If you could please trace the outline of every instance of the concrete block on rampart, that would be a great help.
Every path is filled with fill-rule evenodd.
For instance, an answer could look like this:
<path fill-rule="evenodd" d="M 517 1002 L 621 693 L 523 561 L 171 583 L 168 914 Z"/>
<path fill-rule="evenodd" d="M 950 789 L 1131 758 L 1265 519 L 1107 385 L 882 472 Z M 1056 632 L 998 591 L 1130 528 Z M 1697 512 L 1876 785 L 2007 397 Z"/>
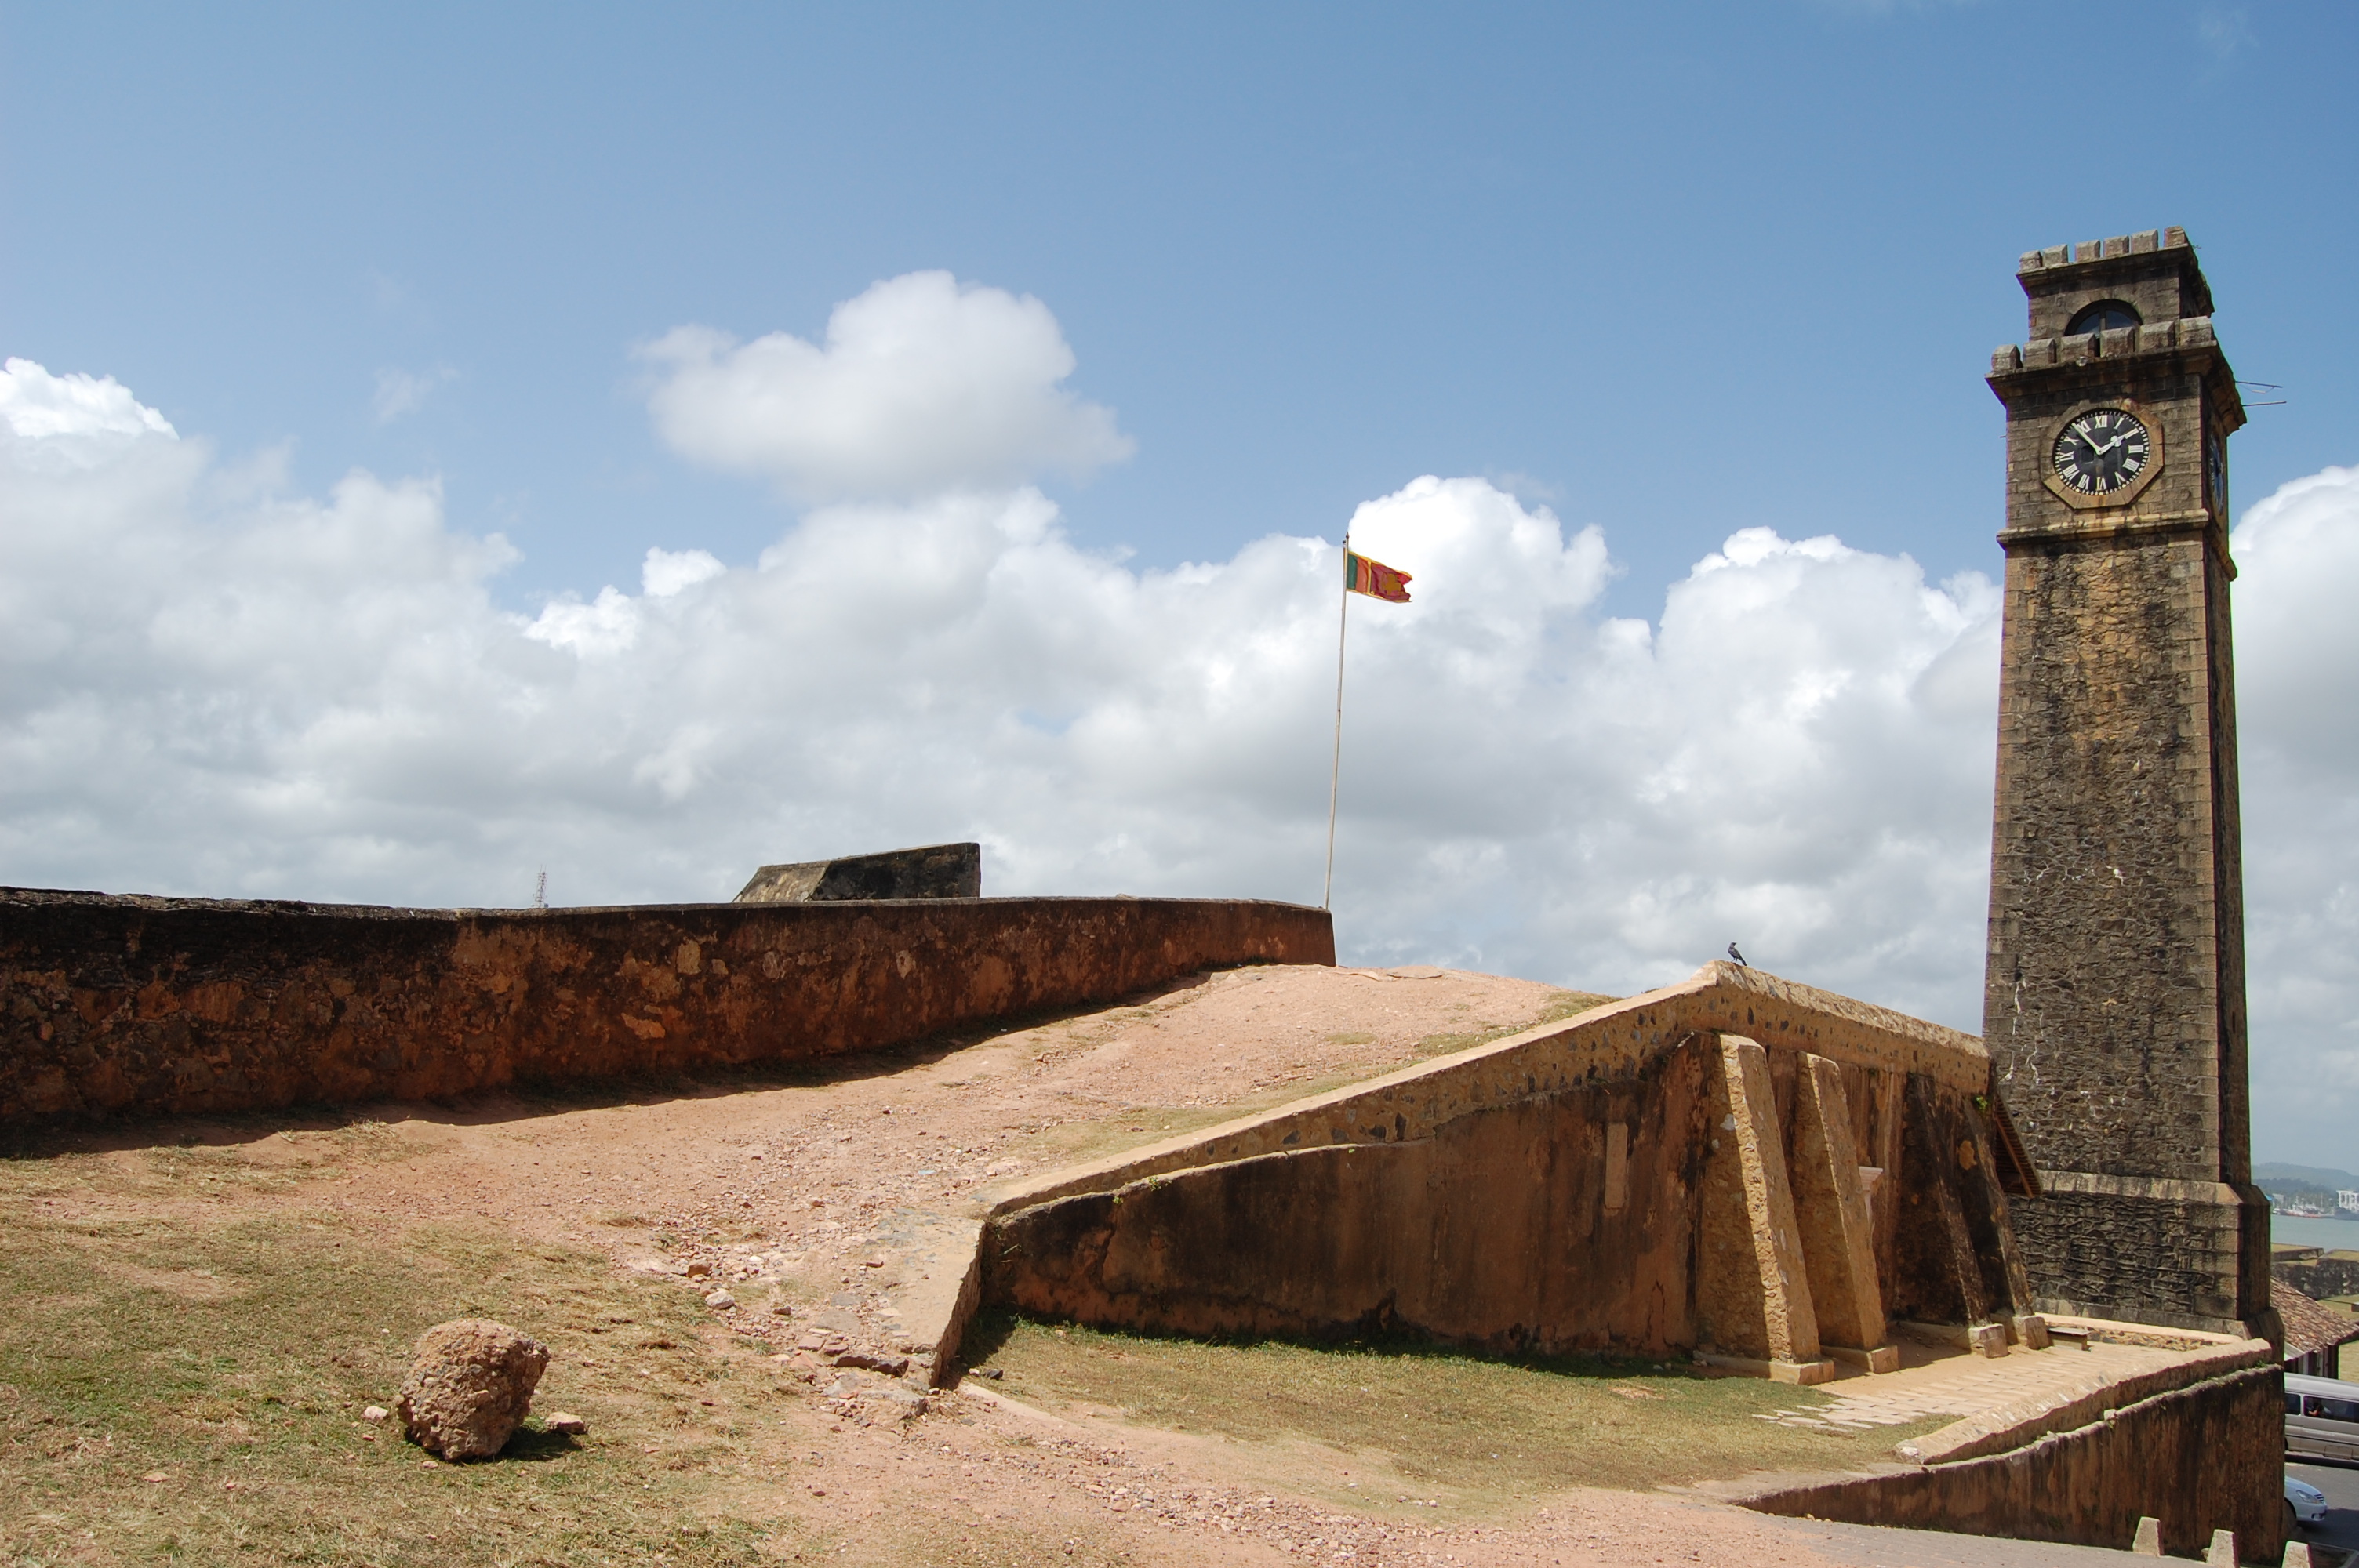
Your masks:
<path fill-rule="evenodd" d="M 981 896 L 981 855 L 978 842 L 958 842 L 760 868 L 734 898 L 736 903 L 780 903 L 883 900 L 973 898 Z"/>

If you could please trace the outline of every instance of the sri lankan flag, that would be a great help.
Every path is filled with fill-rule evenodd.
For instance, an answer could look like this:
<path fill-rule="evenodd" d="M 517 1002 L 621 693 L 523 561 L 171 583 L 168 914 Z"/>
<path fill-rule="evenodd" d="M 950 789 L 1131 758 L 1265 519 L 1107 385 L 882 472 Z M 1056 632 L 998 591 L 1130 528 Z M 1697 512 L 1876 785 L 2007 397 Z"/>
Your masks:
<path fill-rule="evenodd" d="M 1410 602 L 1408 584 L 1413 579 L 1410 575 L 1350 551 L 1347 546 L 1344 553 L 1345 589 L 1391 602 Z"/>

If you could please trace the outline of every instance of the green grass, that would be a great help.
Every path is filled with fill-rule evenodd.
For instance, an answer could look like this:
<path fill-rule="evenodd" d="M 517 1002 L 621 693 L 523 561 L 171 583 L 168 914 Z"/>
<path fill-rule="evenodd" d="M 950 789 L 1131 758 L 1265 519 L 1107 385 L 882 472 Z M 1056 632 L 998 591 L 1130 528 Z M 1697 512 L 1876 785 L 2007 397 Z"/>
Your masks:
<path fill-rule="evenodd" d="M 704 1481 L 739 1461 L 735 1442 L 762 1391 L 743 1354 L 714 1345 L 688 1292 L 616 1277 L 602 1259 L 561 1249 L 519 1251 L 502 1238 L 456 1226 L 419 1227 L 394 1244 L 359 1239 L 325 1214 L 190 1224 L 131 1215 L 57 1224 L 33 1217 L 0 1231 L 0 1483 L 17 1502 L 0 1527 L 0 1563 L 101 1562 L 362 1563 L 738 1563 L 777 1532 L 712 1510 Z M 515 1324 L 551 1344 L 558 1359 L 536 1408 L 572 1407 L 592 1423 L 586 1443 L 528 1427 L 496 1464 L 430 1466 L 392 1422 L 362 1422 L 364 1404 L 391 1405 L 416 1336 L 433 1321 L 478 1314 Z M 618 1368 L 602 1379 L 583 1361 Z"/>
<path fill-rule="evenodd" d="M 318 1184 L 375 1160 L 406 1157 L 397 1140 L 366 1125 L 277 1133 L 241 1122 L 243 1146 L 172 1146 L 91 1154 L 58 1142 L 0 1160 L 0 1568 L 168 1563 L 329 1564 L 341 1568 L 588 1568 L 772 1563 L 1027 1565 L 1040 1560 L 1036 1528 L 926 1506 L 846 1508 L 845 1494 L 968 1422 L 939 1414 L 912 1428 L 837 1437 L 845 1427 L 677 1283 L 623 1273 L 589 1249 L 533 1242 L 479 1222 L 415 1222 L 331 1211 Z M 495 1461 L 431 1465 L 391 1421 L 361 1420 L 368 1404 L 391 1407 L 419 1335 L 435 1321 L 490 1315 L 544 1340 L 553 1351 L 530 1421 Z M 1111 1568 L 1124 1554 L 1102 1520 L 1064 1517 L 1061 1563 Z M 587 1419 L 585 1439 L 550 1434 L 540 1420 L 561 1409 Z"/>
<path fill-rule="evenodd" d="M 1496 1358 L 1403 1341 L 1310 1346 L 1277 1341 L 1218 1343 L 1104 1332 L 995 1314 L 971 1329 L 962 1360 L 1003 1372 L 995 1388 L 1058 1412 L 1210 1434 L 1254 1444 L 1311 1446 L 1332 1454 L 1333 1473 L 1358 1478 L 1357 1497 L 1440 1494 L 1489 1505 L 1579 1486 L 1642 1489 L 1766 1470 L 1829 1470 L 1888 1458 L 1891 1445 L 1948 1419 L 1854 1434 L 1800 1429 L 1751 1417 L 1824 1404 L 1822 1394 L 1753 1379 L 1713 1375 L 1689 1366 L 1605 1357 Z"/>

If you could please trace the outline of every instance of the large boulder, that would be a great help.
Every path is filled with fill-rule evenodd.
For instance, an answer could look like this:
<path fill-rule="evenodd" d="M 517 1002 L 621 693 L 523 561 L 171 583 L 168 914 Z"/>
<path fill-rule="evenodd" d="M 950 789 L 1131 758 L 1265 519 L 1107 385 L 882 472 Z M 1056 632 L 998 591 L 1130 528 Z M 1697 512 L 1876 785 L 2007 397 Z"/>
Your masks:
<path fill-rule="evenodd" d="M 447 1460 L 486 1458 L 498 1454 L 529 1410 L 530 1400 L 549 1357 L 547 1346 L 503 1324 L 484 1319 L 460 1319 L 438 1325 L 422 1335 L 415 1360 L 400 1390 L 397 1408 L 410 1440 Z"/>

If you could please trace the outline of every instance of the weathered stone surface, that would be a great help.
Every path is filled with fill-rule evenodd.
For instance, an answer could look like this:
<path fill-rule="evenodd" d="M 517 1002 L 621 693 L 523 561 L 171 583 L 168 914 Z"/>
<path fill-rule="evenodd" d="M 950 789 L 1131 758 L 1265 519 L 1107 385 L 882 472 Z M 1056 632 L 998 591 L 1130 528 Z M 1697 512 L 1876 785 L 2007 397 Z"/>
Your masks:
<path fill-rule="evenodd" d="M 2229 1332 L 2267 1334 L 2266 1202 L 2249 1182 L 2244 944 L 2224 454 L 2245 415 L 2211 324 L 2212 298 L 2190 245 L 2160 243 L 2149 250 L 2075 254 L 2023 271 L 2033 343 L 1989 378 L 2007 415 L 2007 557 L 1984 1030 L 2014 1121 L 2041 1177 L 2042 1195 L 2018 1203 L 2016 1217 L 2040 1303 L 2051 1310 Z M 2149 428 L 2152 460 L 2135 483 L 2111 494 L 2082 494 L 2056 480 L 2052 448 L 2066 421 L 2098 407 L 2128 409 Z M 2058 340 L 2074 311 L 2104 298 L 2127 302 L 2143 319 L 2134 330 Z"/>
<path fill-rule="evenodd" d="M 932 1035 L 1007 1013 L 1111 1000 L 1197 971 L 1257 962 L 1332 964 L 1332 927 L 1326 911 L 1256 901 L 1039 898 L 853 903 L 665 905 L 536 912 L 429 911 L 0 890 L 0 1124 L 62 1114 L 225 1112 L 299 1103 L 448 1097 L 516 1083 L 772 1063 L 864 1050 Z"/>
<path fill-rule="evenodd" d="M 423 1335 L 396 1404 L 408 1437 L 431 1453 L 451 1460 L 487 1458 L 499 1453 L 529 1410 L 531 1397 L 548 1363 L 548 1347 L 506 1325 L 484 1319 L 459 1319 L 435 1325 Z"/>
<path fill-rule="evenodd" d="M 1797 1216 L 1822 1344 L 1868 1353 L 1885 1346 L 1886 1326 L 1869 1205 L 1860 1177 L 1861 1165 L 1841 1066 L 1825 1058 L 1805 1053 L 1799 1063 L 1792 1122 L 1794 1154 L 1789 1165 Z M 1886 1369 L 1868 1357 L 1870 1369 Z M 1883 1358 L 1897 1367 L 1897 1356 Z"/>
<path fill-rule="evenodd" d="M 2181 1351 L 2171 1361 L 2139 1371 L 2108 1376 L 2090 1371 L 2044 1387 L 2028 1399 L 1995 1407 L 1896 1446 L 1898 1456 L 1922 1465 L 1941 1465 L 2015 1451 L 2041 1437 L 2072 1432 L 2102 1420 L 2106 1410 L 2118 1411 L 2174 1390 L 2192 1387 L 2234 1372 L 2274 1366 L 2277 1361 L 2267 1340 L 2223 1341 L 2192 1353 Z M 2126 1325 L 2113 1324 L 2100 1329 L 2110 1337 Z"/>
<path fill-rule="evenodd" d="M 1705 1071 L 1709 1087 L 1709 1129 L 1698 1217 L 1697 1327 L 1701 1346 L 1720 1355 L 1792 1367 L 1821 1360 L 1820 1335 L 1808 1268 L 1803 1257 L 1767 1053 L 1756 1042 L 1738 1035 L 1719 1035 Z"/>
<path fill-rule="evenodd" d="M 1887 1311 L 1897 1317 L 1931 1324 L 1984 1324 L 2030 1310 L 2031 1290 L 2022 1269 L 2011 1228 L 2012 1206 L 1992 1177 L 1994 1168 L 1985 1120 L 1972 1105 L 1914 1075 L 1904 1089 L 1900 1164 L 1894 1197 L 1900 1217 L 1896 1234 L 1897 1271 L 1886 1276 Z"/>
<path fill-rule="evenodd" d="M 1388 1326 L 1503 1349 L 1565 1350 L 1620 1346 L 1660 1354 L 1694 1344 L 1692 1202 L 1703 1156 L 1706 1052 L 1692 1046 L 1668 1052 L 1635 1080 L 1535 1097 L 1466 1116 L 1408 1141 L 1342 1144 L 1228 1162 L 1020 1209 L 991 1222 L 982 1244 L 982 1298 L 1082 1321 L 1174 1332 L 1319 1334 L 1358 1325 Z M 1604 1214 L 1604 1124 L 1630 1124 L 1629 1177 L 1634 1189 L 1664 1196 Z"/>
<path fill-rule="evenodd" d="M 1987 1062 L 1977 1042 L 1884 1013 L 1869 1030 L 1862 1005 L 1763 977 L 1723 986 L 1718 964 L 1696 979 L 1328 1096 L 1020 1184 L 994 1204 L 975 1254 L 980 1276 L 942 1335 L 953 1347 L 963 1314 L 984 1299 L 1052 1316 L 1165 1332 L 1321 1334 L 1381 1325 L 1502 1349 L 1617 1349 L 1657 1355 L 1708 1345 L 1770 1376 L 1827 1377 L 1810 1294 L 1808 1237 L 1843 1229 L 1799 1223 L 1783 1170 L 1799 1117 L 1788 1092 L 1805 1051 L 1723 1037 L 1688 1023 L 1748 1014 L 1772 1037 L 1847 1054 L 1861 1083 L 1842 1099 L 1852 1149 L 1893 1149 L 1890 1199 L 1937 1227 L 1939 1246 L 1875 1256 L 1879 1298 L 1942 1303 L 1963 1333 L 1966 1273 L 1977 1303 L 2029 1310 L 2004 1264 L 2006 1205 L 1980 1141 Z M 1904 1110 L 1932 1124 L 1911 1155 L 1897 1119 Z M 1746 1109 L 1740 1141 L 1731 1084 Z M 1993 1253 L 1986 1278 L 1975 1246 Z"/>
<path fill-rule="evenodd" d="M 1989 1456 L 1871 1476 L 1796 1487 L 1736 1499 L 1760 1511 L 1843 1521 L 2128 1548 L 2143 1517 L 2158 1520 L 2155 1539 L 2160 1552 L 2189 1557 L 2205 1551 L 2215 1530 L 2233 1530 L 2246 1562 L 2274 1562 L 2282 1549 L 2282 1373 L 2272 1366 L 2241 1370 L 2138 1400 L 2079 1428 Z"/>
<path fill-rule="evenodd" d="M 2277 1258 L 2270 1267 L 2273 1279 L 2292 1287 L 2315 1301 L 2359 1293 L 2359 1251 L 2340 1249 L 2301 1253 Z"/>
<path fill-rule="evenodd" d="M 973 898 L 981 895 L 981 859 L 979 843 L 959 842 L 814 861 L 762 866 L 736 897 L 738 903 L 781 903 L 822 901 Z"/>

